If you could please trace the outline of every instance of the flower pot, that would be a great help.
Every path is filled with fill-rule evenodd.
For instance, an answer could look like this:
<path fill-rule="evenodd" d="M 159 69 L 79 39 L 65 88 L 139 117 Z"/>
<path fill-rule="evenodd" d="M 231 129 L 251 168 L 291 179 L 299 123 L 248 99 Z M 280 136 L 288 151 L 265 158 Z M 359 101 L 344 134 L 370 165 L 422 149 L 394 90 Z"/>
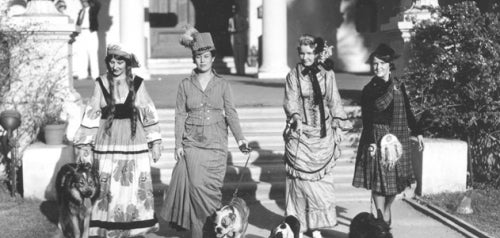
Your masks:
<path fill-rule="evenodd" d="M 44 128 L 44 133 L 45 143 L 49 145 L 58 145 L 63 144 L 63 139 L 65 134 L 66 124 L 55 124 L 53 125 L 46 125 Z"/>

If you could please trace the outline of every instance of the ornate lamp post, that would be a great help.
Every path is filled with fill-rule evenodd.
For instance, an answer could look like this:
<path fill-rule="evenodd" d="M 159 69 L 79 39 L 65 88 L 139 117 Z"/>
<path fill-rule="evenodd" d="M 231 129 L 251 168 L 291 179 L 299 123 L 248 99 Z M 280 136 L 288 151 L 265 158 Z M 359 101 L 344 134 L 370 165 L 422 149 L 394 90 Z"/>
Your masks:
<path fill-rule="evenodd" d="M 16 198 L 17 194 L 17 170 L 18 160 L 16 151 L 17 147 L 17 142 L 13 135 L 13 131 L 19 127 L 21 123 L 21 115 L 18 111 L 12 110 L 7 110 L 0 113 L 0 125 L 7 131 L 7 135 L 2 138 L 2 142 L 4 150 L 1 152 L 4 154 L 4 158 L 8 159 L 9 150 L 10 152 L 10 160 L 5 160 L 9 162 L 8 163 L 7 167 L 10 173 L 9 177 L 11 188 L 11 196 Z"/>

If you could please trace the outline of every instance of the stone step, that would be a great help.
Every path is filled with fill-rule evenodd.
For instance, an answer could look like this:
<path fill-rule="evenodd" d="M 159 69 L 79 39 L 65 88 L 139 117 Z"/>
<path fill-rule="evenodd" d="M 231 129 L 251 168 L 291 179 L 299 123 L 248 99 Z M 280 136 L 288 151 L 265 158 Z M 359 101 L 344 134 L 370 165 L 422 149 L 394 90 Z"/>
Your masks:
<path fill-rule="evenodd" d="M 260 120 L 249 120 L 241 122 L 240 125 L 242 130 L 245 135 L 250 134 L 254 134 L 261 135 L 259 134 L 268 135 L 282 135 L 286 125 L 286 124 L 283 120 L 277 121 L 270 119 L 266 121 Z M 174 123 L 164 123 L 160 122 L 160 129 L 163 137 L 174 136 L 175 132 L 175 127 Z M 351 133 L 357 134 L 358 133 L 352 132 L 346 132 Z M 227 131 L 230 131 L 229 127 Z M 352 131 L 357 131 L 356 129 Z"/>
<path fill-rule="evenodd" d="M 282 133 L 286 125 L 285 121 L 270 121 L 266 122 L 262 121 L 248 121 L 250 122 L 246 122 L 240 123 L 243 133 L 254 131 L 257 132 L 271 132 Z M 175 127 L 174 123 L 161 123 L 160 125 L 160 129 L 162 133 L 163 134 L 174 135 Z"/>
<path fill-rule="evenodd" d="M 238 197 L 242 198 L 247 202 L 260 202 L 265 203 L 273 200 L 282 202 L 285 201 L 285 182 L 284 182 L 271 184 L 265 182 L 243 183 L 239 185 L 236 183 L 224 183 L 222 190 L 223 196 L 223 200 L 229 200 L 238 186 Z M 349 184 L 335 184 L 335 190 L 336 202 L 363 202 L 370 201 L 371 192 L 368 190 L 356 188 L 353 187 Z M 167 185 L 163 184 L 154 184 L 153 188 L 155 196 L 163 196 L 164 192 L 166 191 Z"/>
<path fill-rule="evenodd" d="M 240 166 L 234 165 L 227 165 L 225 181 L 230 182 L 234 182 L 239 181 L 240 177 L 243 176 L 243 182 L 267 182 L 271 183 L 283 181 L 286 177 L 285 170 L 285 166 L 281 160 L 279 163 L 269 164 L 248 164 L 245 169 L 244 164 Z M 333 171 L 335 175 L 335 183 L 351 183 L 354 171 L 354 164 L 346 161 L 338 161 Z M 173 171 L 173 165 L 168 167 L 152 167 L 152 176 L 157 180 L 164 184 L 169 184 L 171 180 L 171 176 Z"/>
<path fill-rule="evenodd" d="M 151 74 L 190 74 L 195 67 L 192 58 L 163 58 L 161 59 L 157 58 L 153 58 L 148 60 L 148 68 Z M 222 61 L 218 61 L 214 62 L 214 68 L 220 73 L 235 73 L 234 58 L 232 57 L 223 57 Z"/>
<path fill-rule="evenodd" d="M 256 107 L 251 108 L 247 108 L 243 107 L 244 108 L 237 108 L 238 115 L 241 121 L 248 118 L 251 119 L 259 118 L 266 119 L 280 119 L 284 121 L 286 119 L 285 116 L 284 109 L 281 107 L 276 107 L 254 108 Z M 360 118 L 361 114 L 361 110 L 359 106 L 344 106 L 344 110 L 345 110 L 349 118 Z M 175 109 L 158 109 L 158 114 L 160 119 L 169 119 L 173 121 L 175 114 Z"/>
<path fill-rule="evenodd" d="M 228 164 L 236 166 L 244 166 L 248 159 L 248 164 L 262 165 L 263 164 L 280 164 L 283 162 L 283 158 L 284 152 L 282 147 L 281 150 L 277 151 L 265 150 L 256 150 L 252 151 L 249 155 L 244 154 L 238 151 L 232 150 L 228 156 Z M 174 153 L 173 149 L 168 151 L 163 151 L 161 159 L 157 162 L 151 165 L 152 167 L 160 169 L 171 168 L 175 167 L 176 161 L 174 158 Z M 350 163 L 355 158 L 356 154 L 356 150 L 353 148 L 341 148 L 341 156 L 337 161 L 346 161 Z"/>
<path fill-rule="evenodd" d="M 284 144 L 283 138 L 281 134 L 275 135 L 259 136 L 249 135 L 245 135 L 246 140 L 248 141 L 251 148 L 276 147 L 284 147 L 285 143 Z M 345 138 L 340 144 L 343 147 L 348 147 L 357 146 L 357 142 L 359 137 L 357 134 L 352 134 Z M 175 138 L 171 136 L 162 136 L 162 144 L 164 149 L 171 149 L 175 148 Z M 230 136 L 228 139 L 228 148 L 238 148 L 238 145 L 234 137 Z"/>

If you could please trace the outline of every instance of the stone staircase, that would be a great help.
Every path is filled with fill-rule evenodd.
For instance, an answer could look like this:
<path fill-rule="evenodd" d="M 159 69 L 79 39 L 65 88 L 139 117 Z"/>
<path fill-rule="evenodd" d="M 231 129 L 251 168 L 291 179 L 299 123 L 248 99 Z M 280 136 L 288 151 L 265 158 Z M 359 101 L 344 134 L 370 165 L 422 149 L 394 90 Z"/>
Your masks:
<path fill-rule="evenodd" d="M 190 74 L 195 66 L 192 58 L 152 58 L 148 60 L 148 68 L 150 73 L 154 75 L 163 75 L 186 74 Z M 217 57 L 214 63 L 215 70 L 219 73 L 235 73 L 236 71 L 233 57 L 223 57 L 220 61 Z"/>
<path fill-rule="evenodd" d="M 253 150 L 249 155 L 242 154 L 238 149 L 237 144 L 231 134 L 229 138 L 229 152 L 228 163 L 223 190 L 223 198 L 229 200 L 237 186 L 241 174 L 243 174 L 242 182 L 239 186 L 239 196 L 244 198 L 248 202 L 283 202 L 285 191 L 285 173 L 283 161 L 284 147 L 282 132 L 285 126 L 285 116 L 282 108 L 239 108 L 238 111 L 243 132 Z M 355 132 L 349 132 L 341 145 L 342 155 L 337 161 L 337 165 L 334 169 L 335 177 L 335 184 L 337 191 L 337 201 L 369 201 L 369 194 L 366 190 L 353 188 L 351 184 L 354 170 L 354 161 L 359 133 Z M 174 109 L 161 109 L 159 113 L 163 140 L 164 140 L 161 160 L 153 165 L 152 171 L 155 195 L 160 197 L 170 182 L 172 171 L 175 165 L 174 154 Z M 360 117 L 359 107 L 345 107 L 351 117 Z M 359 128 L 359 119 L 355 119 L 355 128 Z M 245 168 L 246 159 L 249 158 L 248 166 Z"/>

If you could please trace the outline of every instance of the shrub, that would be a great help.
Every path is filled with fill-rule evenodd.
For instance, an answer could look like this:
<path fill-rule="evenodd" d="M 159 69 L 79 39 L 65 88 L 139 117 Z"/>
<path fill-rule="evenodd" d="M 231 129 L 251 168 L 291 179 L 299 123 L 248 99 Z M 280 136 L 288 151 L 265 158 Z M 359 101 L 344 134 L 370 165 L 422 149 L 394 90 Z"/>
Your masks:
<path fill-rule="evenodd" d="M 468 1 L 436 9 L 435 19 L 419 23 L 415 27 L 411 42 L 411 53 L 405 75 L 414 107 L 424 123 L 428 136 L 457 138 L 468 142 L 470 151 L 469 158 L 472 163 L 473 180 L 477 182 L 500 186 L 500 32 L 499 11 L 493 11 L 489 13 L 481 13 L 474 2 Z"/>
<path fill-rule="evenodd" d="M 72 91 L 68 84 L 67 69 L 61 62 L 67 60 L 67 55 L 57 53 L 61 50 L 51 46 L 52 42 L 48 42 L 42 37 L 37 37 L 35 30 L 40 28 L 39 23 L 27 23 L 21 26 L 9 21 L 4 12 L 0 2 L 0 103 L 0 111 L 8 109 L 14 109 L 20 112 L 22 116 L 22 123 L 15 134 L 15 138 L 19 143 L 19 154 L 21 158 L 25 149 L 36 140 L 41 127 L 50 123 L 60 123 L 64 103 L 75 99 Z M 59 47 L 68 47 L 62 42 Z"/>

